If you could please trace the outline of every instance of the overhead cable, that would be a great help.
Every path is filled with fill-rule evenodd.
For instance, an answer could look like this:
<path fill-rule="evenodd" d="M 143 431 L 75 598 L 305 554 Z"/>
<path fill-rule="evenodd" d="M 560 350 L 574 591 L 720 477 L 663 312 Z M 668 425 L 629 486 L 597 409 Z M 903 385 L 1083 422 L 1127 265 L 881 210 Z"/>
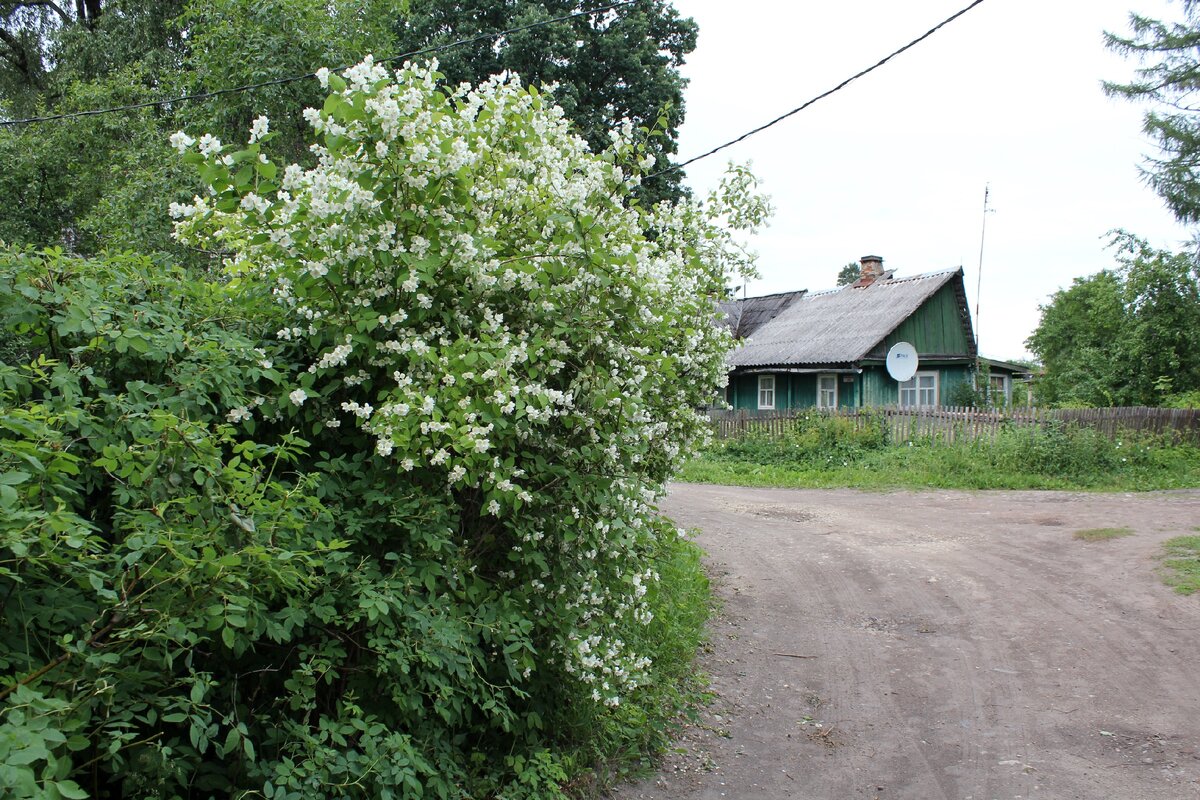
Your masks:
<path fill-rule="evenodd" d="M 870 66 L 851 76 L 835 86 L 776 118 L 706 152 L 647 176 L 647 180 L 681 169 L 741 142 L 808 108 L 817 102 L 838 92 L 854 81 L 881 67 L 897 56 L 925 40 L 947 25 L 981 4 L 984 0 L 975 1 L 939 23 L 922 35 L 904 45 Z"/>

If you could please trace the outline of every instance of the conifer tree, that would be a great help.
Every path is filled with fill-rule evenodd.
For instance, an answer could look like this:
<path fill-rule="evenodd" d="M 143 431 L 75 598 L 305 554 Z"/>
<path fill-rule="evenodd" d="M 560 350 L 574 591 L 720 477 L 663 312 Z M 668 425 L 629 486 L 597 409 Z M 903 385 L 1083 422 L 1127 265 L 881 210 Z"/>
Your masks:
<path fill-rule="evenodd" d="M 1144 118 L 1144 128 L 1161 150 L 1158 156 L 1147 158 L 1143 171 L 1145 179 L 1160 195 L 1181 222 L 1200 223 L 1200 107 L 1195 104 L 1193 95 L 1200 80 L 1200 1 L 1183 0 L 1181 21 L 1162 21 L 1134 13 L 1130 15 L 1131 33 L 1127 36 L 1105 33 L 1106 43 L 1112 50 L 1141 62 L 1133 79 L 1127 82 L 1106 82 L 1103 87 L 1109 95 L 1152 104 Z"/>

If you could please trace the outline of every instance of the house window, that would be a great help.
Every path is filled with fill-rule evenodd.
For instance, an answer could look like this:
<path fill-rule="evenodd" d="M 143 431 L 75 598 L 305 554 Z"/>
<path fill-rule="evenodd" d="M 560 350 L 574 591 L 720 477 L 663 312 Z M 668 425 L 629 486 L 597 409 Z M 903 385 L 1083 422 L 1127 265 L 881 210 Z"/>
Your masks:
<path fill-rule="evenodd" d="M 818 375 L 817 392 L 817 407 L 823 409 L 832 409 L 837 407 L 838 401 L 838 391 L 837 376 L 830 374 Z"/>
<path fill-rule="evenodd" d="M 758 378 L 758 408 L 761 410 L 775 409 L 775 375 L 760 375 Z"/>
<path fill-rule="evenodd" d="M 899 384 L 899 399 L 901 407 L 932 407 L 938 405 L 938 372 L 917 372 L 912 379 Z"/>
<path fill-rule="evenodd" d="M 1011 402 L 1011 395 L 1009 383 L 1009 377 L 1006 375 L 991 375 L 989 378 L 989 398 L 992 404 L 998 406 L 1008 406 Z"/>

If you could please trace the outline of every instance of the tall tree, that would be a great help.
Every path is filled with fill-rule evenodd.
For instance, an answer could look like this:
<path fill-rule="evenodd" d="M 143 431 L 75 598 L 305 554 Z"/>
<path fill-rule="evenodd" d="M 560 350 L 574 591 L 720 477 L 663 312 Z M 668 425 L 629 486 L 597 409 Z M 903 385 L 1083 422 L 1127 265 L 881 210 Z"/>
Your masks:
<path fill-rule="evenodd" d="M 650 142 L 649 150 L 662 168 L 676 152 L 677 130 L 683 119 L 683 79 L 677 71 L 696 44 L 697 28 L 693 20 L 682 18 L 667 0 L 648 0 L 597 15 L 586 15 L 519 33 L 495 42 L 486 40 L 438 54 L 440 69 L 451 82 L 476 82 L 504 70 L 519 74 L 527 84 L 558 84 L 555 98 L 595 152 L 607 147 L 610 133 L 621 119 L 630 119 L 635 125 L 653 129 L 664 111 L 664 133 Z M 408 14 L 397 31 L 401 50 L 412 51 L 505 28 L 520 27 L 571 14 L 598 5 L 592 0 L 412 0 Z M 645 187 L 644 198 L 651 200 L 681 197 L 681 172 L 673 171 L 655 179 Z"/>
<path fill-rule="evenodd" d="M 1200 390 L 1200 276 L 1194 256 L 1155 249 L 1139 238 L 1122 233 L 1114 240 L 1119 268 L 1076 279 L 1070 288 L 1057 292 L 1043 309 L 1040 323 L 1026 343 L 1045 367 L 1038 385 L 1039 400 L 1052 405 L 1160 405 L 1175 393 Z"/>
<path fill-rule="evenodd" d="M 1153 107 L 1144 116 L 1144 130 L 1158 143 L 1160 156 L 1147 158 L 1143 171 L 1146 180 L 1158 192 L 1181 222 L 1200 223 L 1200 107 L 1195 104 L 1194 93 L 1200 79 L 1200 0 L 1183 0 L 1181 21 L 1162 21 L 1134 13 L 1130 15 L 1131 33 L 1126 36 L 1106 32 L 1106 42 L 1110 48 L 1141 63 L 1133 80 L 1126 82 L 1105 82 L 1105 90 L 1112 96 L 1151 103 Z"/>
<path fill-rule="evenodd" d="M 1075 279 L 1070 287 L 1056 292 L 1048 304 L 1041 306 L 1041 320 L 1026 344 L 1042 364 L 1043 372 L 1037 382 L 1038 403 L 1052 406 L 1069 405 L 1101 406 L 1122 405 L 1127 395 L 1121 387 L 1119 363 L 1125 360 L 1117 351 L 1122 345 L 1121 332 L 1125 327 L 1122 279 L 1112 270 L 1104 270 L 1091 276 Z"/>
<path fill-rule="evenodd" d="M 355 63 L 366 53 L 390 56 L 567 15 L 590 6 L 573 0 L 183 0 L 76 0 L 72 2 L 0 0 L 0 119 L 117 106 L 303 74 L 320 67 Z M 171 242 L 167 205 L 188 200 L 200 189 L 193 177 L 181 171 L 166 138 L 177 129 L 210 132 L 226 141 L 243 140 L 253 118 L 266 113 L 276 134 L 271 146 L 280 158 L 309 163 L 302 109 L 321 103 L 318 81 L 306 80 L 161 107 L 74 120 L 0 128 L 0 241 L 64 245 L 85 254 L 107 247 L 183 253 Z M 498 40 L 488 39 L 437 53 L 448 81 L 476 83 L 504 70 L 519 73 L 527 84 L 558 83 L 557 100 L 595 151 L 602 150 L 619 118 L 653 129 L 666 108 L 662 133 L 648 144 L 662 167 L 675 151 L 676 133 L 683 111 L 679 65 L 695 45 L 696 27 L 662 0 L 649 1 L 538 28 Z M 656 178 L 641 192 L 644 201 L 678 197 L 683 193 L 678 172 Z"/>
<path fill-rule="evenodd" d="M 104 245 L 158 249 L 169 246 L 168 226 L 163 219 L 168 203 L 193 182 L 182 179 L 164 139 L 172 125 L 171 109 L 145 109 L 104 116 L 0 129 L 0 241 L 64 245 L 87 253 Z M 0 2 L 0 29 L 8 49 L 0 51 L 0 119 L 127 105 L 174 94 L 185 88 L 186 37 L 173 23 L 183 9 L 182 0 L 155 2 L 144 0 L 82 0 L 72 3 L 38 2 Z"/>
<path fill-rule="evenodd" d="M 1167 394 L 1200 390 L 1200 266 L 1190 253 L 1173 253 L 1152 248 L 1144 241 L 1128 235 L 1119 241 L 1124 287 L 1124 299 L 1127 312 L 1126 347 L 1131 368 L 1128 379 L 1132 393 L 1139 402 L 1161 403 Z"/>
<path fill-rule="evenodd" d="M 837 287 L 845 286 L 855 282 L 860 277 L 861 271 L 860 263 L 851 261 L 842 267 L 837 276 Z"/>

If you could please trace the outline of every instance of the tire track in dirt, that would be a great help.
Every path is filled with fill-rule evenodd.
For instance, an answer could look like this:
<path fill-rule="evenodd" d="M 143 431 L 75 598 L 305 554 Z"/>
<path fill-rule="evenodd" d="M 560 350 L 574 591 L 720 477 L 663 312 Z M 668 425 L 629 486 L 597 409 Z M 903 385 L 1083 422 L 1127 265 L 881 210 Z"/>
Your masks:
<path fill-rule="evenodd" d="M 664 504 L 664 511 L 684 527 L 698 527 L 724 610 L 712 625 L 711 647 L 704 664 L 719 696 L 700 727 L 689 728 L 657 777 L 618 790 L 618 798 L 887 798 L 993 800 L 1000 798 L 1194 800 L 1200 797 L 1200 620 L 1200 599 L 1177 596 L 1161 584 L 1155 572 L 1159 543 L 1200 524 L 1200 491 L 1130 496 L 1024 492 L 865 493 L 849 491 L 771 490 L 679 485 Z M 1129 525 L 1138 535 L 1099 544 L 1075 541 L 1075 529 Z"/>
<path fill-rule="evenodd" d="M 1011 751 L 1010 735 L 987 718 L 1001 696 L 997 690 L 1012 679 L 999 678 L 986 694 L 973 678 L 982 663 L 994 664 L 996 670 L 1011 674 L 1017 671 L 997 654 L 989 655 L 979 644 L 985 639 L 963 625 L 964 609 L 947 591 L 947 577 L 932 575 L 927 558 L 896 558 L 896 551 L 920 556 L 921 551 L 941 544 L 947 538 L 924 524 L 913 525 L 902 519 L 893 521 L 889 539 L 883 543 L 851 538 L 846 539 L 848 572 L 876 572 L 889 577 L 886 596 L 879 598 L 880 613 L 897 622 L 883 651 L 889 678 L 888 726 L 907 732 L 906 749 L 917 752 L 903 754 L 899 763 L 880 771 L 879 781 L 886 785 L 890 776 L 905 771 L 906 763 L 918 759 L 933 786 L 910 783 L 905 790 L 925 796 L 950 798 L 960 796 L 953 773 L 988 775 L 980 767 L 981 753 L 971 742 L 980 730 L 997 730 L 1004 738 L 995 745 L 1001 751 Z M 872 681 L 871 674 L 855 676 L 860 681 Z M 839 605 L 848 612 L 855 605 L 847 603 Z M 977 788 L 984 793 L 991 790 L 986 784 Z M 844 521 L 853 527 L 853 518 Z"/>

